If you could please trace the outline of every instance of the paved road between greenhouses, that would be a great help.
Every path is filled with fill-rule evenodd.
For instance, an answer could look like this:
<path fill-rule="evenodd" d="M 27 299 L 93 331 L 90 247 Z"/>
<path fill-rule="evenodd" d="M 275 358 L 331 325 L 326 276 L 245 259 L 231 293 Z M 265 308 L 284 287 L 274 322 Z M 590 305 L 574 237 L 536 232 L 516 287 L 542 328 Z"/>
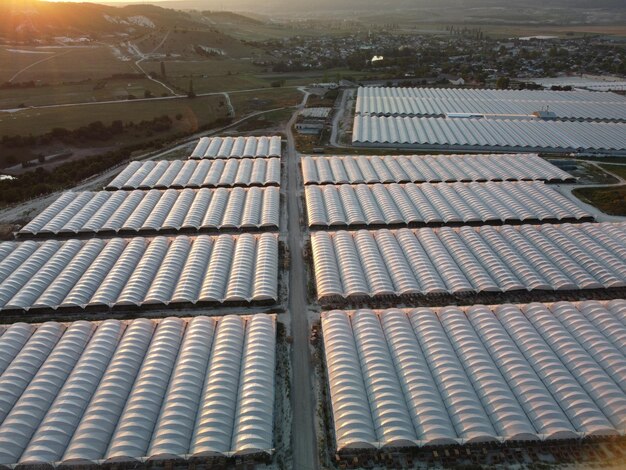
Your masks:
<path fill-rule="evenodd" d="M 312 388 L 312 366 L 309 345 L 310 327 L 307 312 L 307 296 L 306 269 L 303 253 L 304 232 L 300 223 L 298 163 L 299 156 L 296 150 L 292 128 L 299 112 L 295 112 L 286 128 L 287 139 L 286 155 L 287 163 L 288 244 L 290 255 L 289 288 L 289 310 L 291 317 L 291 331 L 293 338 L 292 365 L 292 386 L 291 390 L 293 415 L 292 436 L 293 468 L 297 470 L 314 470 L 319 468 L 314 416 L 316 412 L 315 398 Z M 309 95 L 305 94 L 301 107 L 306 103 Z"/>

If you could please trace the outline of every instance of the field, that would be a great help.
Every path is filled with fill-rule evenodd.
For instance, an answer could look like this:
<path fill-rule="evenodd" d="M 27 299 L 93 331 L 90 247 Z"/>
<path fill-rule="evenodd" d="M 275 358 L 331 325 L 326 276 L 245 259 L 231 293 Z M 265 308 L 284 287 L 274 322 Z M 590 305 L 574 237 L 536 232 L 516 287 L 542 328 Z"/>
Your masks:
<path fill-rule="evenodd" d="M 14 82 L 21 82 L 34 81 L 38 83 L 53 83 L 74 82 L 89 79 L 97 79 L 109 77 L 114 74 L 129 73 L 137 73 L 132 61 L 122 61 L 115 57 L 110 47 L 102 45 L 97 46 L 73 47 L 24 47 L 20 46 L 0 48 L 0 82 L 8 81 L 21 71 L 15 78 Z M 10 52 L 15 50 L 28 52 Z"/>
<path fill-rule="evenodd" d="M 604 165 L 600 165 L 603 169 L 622 178 L 622 179 L 626 179 L 626 165 L 614 165 L 602 164 Z"/>
<path fill-rule="evenodd" d="M 232 104 L 235 110 L 236 117 L 241 117 L 254 112 L 270 110 L 278 108 L 289 107 L 295 106 L 301 102 L 302 98 L 302 93 L 294 88 L 268 88 L 270 89 L 250 92 L 234 93 L 230 94 Z"/>
<path fill-rule="evenodd" d="M 211 96 L 192 99 L 183 98 L 145 101 L 124 101 L 119 103 L 79 105 L 61 108 L 27 109 L 14 113 L 0 113 L 0 135 L 41 135 L 50 131 L 54 128 L 63 127 L 67 129 L 74 129 L 95 121 L 101 121 L 107 125 L 116 120 L 139 122 L 143 120 L 149 120 L 164 115 L 168 115 L 173 119 L 177 114 L 181 114 L 182 118 L 177 125 L 180 131 L 191 131 L 220 117 L 225 117 L 227 113 L 226 107 L 222 104 L 225 98 L 221 96 Z"/>
<path fill-rule="evenodd" d="M 573 193 L 575 196 L 597 208 L 609 215 L 626 216 L 626 186 L 621 186 L 617 187 L 591 188 L 579 188 L 574 190 Z"/>
<path fill-rule="evenodd" d="M 161 96 L 166 90 L 159 84 L 147 79 L 110 79 L 108 80 L 91 80 L 71 85 L 59 85 L 39 86 L 31 88 L 21 88 L 1 89 L 0 94 L 0 109 L 11 109 L 21 107 L 40 106 L 101 101 L 126 100 L 131 95 L 137 98 L 144 98 L 145 92 L 149 92 L 154 96 Z"/>
<path fill-rule="evenodd" d="M 259 56 L 262 52 L 228 35 L 218 31 L 212 30 L 201 31 L 183 30 L 176 29 L 164 36 L 163 32 L 157 31 L 147 35 L 136 43 L 143 53 L 150 53 L 154 52 L 169 55 L 176 55 L 192 57 L 198 57 L 195 47 L 203 47 L 219 51 L 227 56 L 240 59 L 248 57 Z"/>
<path fill-rule="evenodd" d="M 238 125 L 235 131 L 241 133 L 249 133 L 263 130 L 266 133 L 274 133 L 283 131 L 286 123 L 287 123 L 293 114 L 293 110 L 288 108 L 266 113 L 256 117 L 251 118 Z"/>
<path fill-rule="evenodd" d="M 476 29 L 480 28 L 485 34 L 493 38 L 500 39 L 515 37 L 540 36 L 556 36 L 562 38 L 580 37 L 598 34 L 607 36 L 626 37 L 626 25 L 582 25 L 570 26 L 560 25 L 500 24 L 484 22 L 472 22 L 470 18 L 465 21 L 452 21 L 444 23 L 418 22 L 407 20 L 405 25 L 401 19 L 395 19 L 401 26 L 401 32 L 405 33 L 440 34 L 447 35 L 446 27 L 453 25 L 461 28 Z M 388 21 L 385 17 L 381 17 L 380 22 Z"/>

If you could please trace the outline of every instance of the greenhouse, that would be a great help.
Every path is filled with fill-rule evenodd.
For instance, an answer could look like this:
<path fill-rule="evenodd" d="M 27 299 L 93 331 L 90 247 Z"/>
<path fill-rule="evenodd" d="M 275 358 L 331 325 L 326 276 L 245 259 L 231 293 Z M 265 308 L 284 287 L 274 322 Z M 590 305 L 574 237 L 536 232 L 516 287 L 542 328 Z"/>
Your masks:
<path fill-rule="evenodd" d="M 443 88 L 400 88 L 360 87 L 357 94 L 356 113 L 361 114 L 393 116 L 444 116 L 451 113 L 461 113 L 487 115 L 531 116 L 543 111 L 553 118 L 566 119 L 621 121 L 626 120 L 626 98 L 616 93 L 597 93 L 588 91 L 510 90 Z"/>
<path fill-rule="evenodd" d="M 539 180 L 550 182 L 574 182 L 575 178 L 535 154 L 472 154 L 466 155 L 359 156 L 309 156 L 301 158 L 304 184 L 314 184 L 404 183 L 494 181 Z"/>
<path fill-rule="evenodd" d="M 281 136 L 245 137 L 239 137 L 205 137 L 201 138 L 190 156 L 190 159 L 205 159 L 254 158 L 281 157 L 282 152 L 281 147 Z"/>
<path fill-rule="evenodd" d="M 530 119 L 442 118 L 416 117 L 379 117 L 367 115 L 357 115 L 354 119 L 352 144 L 362 146 L 366 145 L 432 149 L 491 151 L 551 151 L 557 153 L 587 152 L 616 155 L 626 154 L 626 123 L 618 123 L 566 121 L 561 122 Z"/>
<path fill-rule="evenodd" d="M 322 301 L 379 297 L 492 292 L 537 291 L 568 291 L 594 289 L 620 288 L 626 286 L 626 224 L 601 223 L 597 224 L 584 224 L 459 227 L 430 228 L 347 232 L 312 232 L 311 242 L 318 298 Z"/>
<path fill-rule="evenodd" d="M 608 302 L 595 302 L 541 304 L 457 307 L 445 307 L 440 309 L 331 311 L 321 316 L 337 450 L 497 443 L 511 441 L 549 441 L 587 437 L 615 437 L 626 433 L 626 356 L 624 352 L 626 300 L 615 300 Z M 612 334 L 607 334 L 598 317 L 612 318 Z"/>
<path fill-rule="evenodd" d="M 20 323 L 2 328 L 0 366 L 0 465 L 90 465 L 182 460 L 206 456 L 228 456 L 272 453 L 273 446 L 273 423 L 276 325 L 274 317 L 261 314 L 247 317 L 231 315 L 217 319 L 204 316 L 186 319 L 170 317 L 160 321 L 142 319 L 123 321 L 111 319 L 96 323 L 80 321 L 69 324 L 49 322 L 37 326 Z"/>
<path fill-rule="evenodd" d="M 227 229 L 278 229 L 280 214 L 280 191 L 278 187 L 254 188 L 235 188 L 167 190 L 132 191 L 67 192 L 63 195 L 19 231 L 18 235 L 32 235 L 47 236 L 61 234 L 136 234 L 140 232 L 178 231 L 185 230 L 193 231 Z"/>
<path fill-rule="evenodd" d="M 256 159 L 201 160 L 147 161 L 142 162 L 138 161 L 131 162 L 118 176 L 104 188 L 108 190 L 164 189 L 234 187 L 280 185 L 281 164 L 279 158 L 260 158 Z"/>
<path fill-rule="evenodd" d="M 395 225 L 437 225 L 471 223 L 504 223 L 516 221 L 530 222 L 561 221 L 594 221 L 593 216 L 556 191 L 540 182 L 487 182 L 483 183 L 468 183 L 408 184 L 343 185 L 307 186 L 305 192 L 308 221 L 310 228 Z"/>
<path fill-rule="evenodd" d="M 89 240 L 2 242 L 0 246 L 0 310 L 16 310 L 103 307 L 138 307 L 152 304 L 159 305 L 236 302 L 275 301 L 277 297 L 278 269 L 278 245 L 277 234 L 265 233 L 261 235 L 244 234 L 236 236 L 229 235 L 207 236 L 209 235 L 147 238 L 139 237 L 128 239 L 116 238 L 108 240 L 94 238 Z"/>

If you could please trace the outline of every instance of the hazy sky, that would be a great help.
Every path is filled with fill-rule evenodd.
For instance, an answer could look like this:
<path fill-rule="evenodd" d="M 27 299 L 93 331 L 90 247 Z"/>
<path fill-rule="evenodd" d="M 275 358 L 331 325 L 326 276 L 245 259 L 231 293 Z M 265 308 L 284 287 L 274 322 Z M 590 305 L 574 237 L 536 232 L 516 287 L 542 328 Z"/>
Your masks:
<path fill-rule="evenodd" d="M 45 0 L 52 2 L 65 2 L 88 3 L 139 3 L 146 4 L 157 3 L 163 1 L 168 1 L 166 0 Z"/>

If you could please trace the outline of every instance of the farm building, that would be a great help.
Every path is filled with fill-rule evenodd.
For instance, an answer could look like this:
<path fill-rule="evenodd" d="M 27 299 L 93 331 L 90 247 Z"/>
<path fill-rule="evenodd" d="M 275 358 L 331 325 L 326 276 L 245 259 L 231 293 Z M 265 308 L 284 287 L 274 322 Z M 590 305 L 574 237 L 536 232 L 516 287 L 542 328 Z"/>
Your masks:
<path fill-rule="evenodd" d="M 539 291 L 573 291 L 591 289 L 617 288 L 626 286 L 626 250 L 623 244 L 626 228 L 625 224 L 597 223 L 555 225 L 489 226 L 433 229 L 429 228 L 348 232 L 344 231 L 331 232 L 319 231 L 312 233 L 311 240 L 318 299 L 322 301 L 384 297 L 492 292 Z"/>
<path fill-rule="evenodd" d="M 614 122 L 545 121 L 534 119 L 439 118 L 423 117 L 383 117 L 367 115 L 355 115 L 352 142 L 356 146 L 375 146 L 399 148 L 441 149 L 457 151 L 540 152 L 567 153 L 578 152 L 602 155 L 626 155 L 626 123 Z"/>
<path fill-rule="evenodd" d="M 112 181 L 106 186 L 106 190 L 167 189 L 202 188 L 279 185 L 281 167 L 279 158 L 260 158 L 252 159 L 200 160 L 189 160 L 132 162 Z"/>
<path fill-rule="evenodd" d="M 264 136 L 262 137 L 204 137 L 200 139 L 189 159 L 216 159 L 239 158 L 256 158 L 281 157 L 281 136 L 274 136 L 270 137 Z"/>
<path fill-rule="evenodd" d="M 469 155 L 427 155 L 393 156 L 307 156 L 302 159 L 302 171 L 305 184 L 317 184 L 402 183 L 473 181 L 540 180 L 550 182 L 571 182 L 576 181 L 572 176 L 534 154 L 499 155 L 495 154 Z"/>
<path fill-rule="evenodd" d="M 488 116 L 522 116 L 531 117 L 542 111 L 549 111 L 551 118 L 566 120 L 591 120 L 626 121 L 626 97 L 612 93 L 598 93 L 587 91 L 561 91 L 509 90 L 442 88 L 392 88 L 360 87 L 357 94 L 356 113 L 361 115 L 382 116 L 439 117 L 451 114 L 462 114 Z"/>
<path fill-rule="evenodd" d="M 266 233 L 261 235 L 244 234 L 240 235 L 158 237 L 152 238 L 69 240 L 5 242 L 0 245 L 0 310 L 16 310 L 101 307 L 159 305 L 206 302 L 247 302 L 276 300 L 278 278 L 278 240 L 275 234 Z"/>
<path fill-rule="evenodd" d="M 209 455 L 222 456 L 271 453 L 273 445 L 273 408 L 275 361 L 275 318 L 264 315 L 241 317 L 232 315 L 217 319 L 204 316 L 186 319 L 170 317 L 160 321 L 142 319 L 123 321 L 110 319 L 99 323 L 80 321 L 68 324 L 49 322 L 37 326 L 19 323 L 3 328 L 0 338 L 3 353 L 0 359 L 0 387 L 3 396 L 0 411 L 0 464 L 7 466 L 18 463 L 27 465 L 129 463 L 180 460 Z"/>
<path fill-rule="evenodd" d="M 278 228 L 280 195 L 278 187 L 257 188 L 240 188 L 165 190 L 133 191 L 67 192 L 20 230 L 19 235 L 49 236 L 59 234 L 133 234 L 166 231 L 193 231 L 227 229 Z"/>
<path fill-rule="evenodd" d="M 594 220 L 590 214 L 542 182 L 488 182 L 482 183 L 395 184 L 354 185 L 308 185 L 305 190 L 307 213 L 309 226 L 319 228 L 334 227 L 418 224 L 422 225 L 435 224 L 487 223 L 565 221 Z"/>
<path fill-rule="evenodd" d="M 381 448 L 393 449 L 426 446 L 574 439 L 589 436 L 618 436 L 626 431 L 626 353 L 623 339 L 626 334 L 626 300 L 616 300 L 609 302 L 593 302 L 488 306 L 448 307 L 438 309 L 331 311 L 321 315 L 336 443 L 338 451 Z"/>

